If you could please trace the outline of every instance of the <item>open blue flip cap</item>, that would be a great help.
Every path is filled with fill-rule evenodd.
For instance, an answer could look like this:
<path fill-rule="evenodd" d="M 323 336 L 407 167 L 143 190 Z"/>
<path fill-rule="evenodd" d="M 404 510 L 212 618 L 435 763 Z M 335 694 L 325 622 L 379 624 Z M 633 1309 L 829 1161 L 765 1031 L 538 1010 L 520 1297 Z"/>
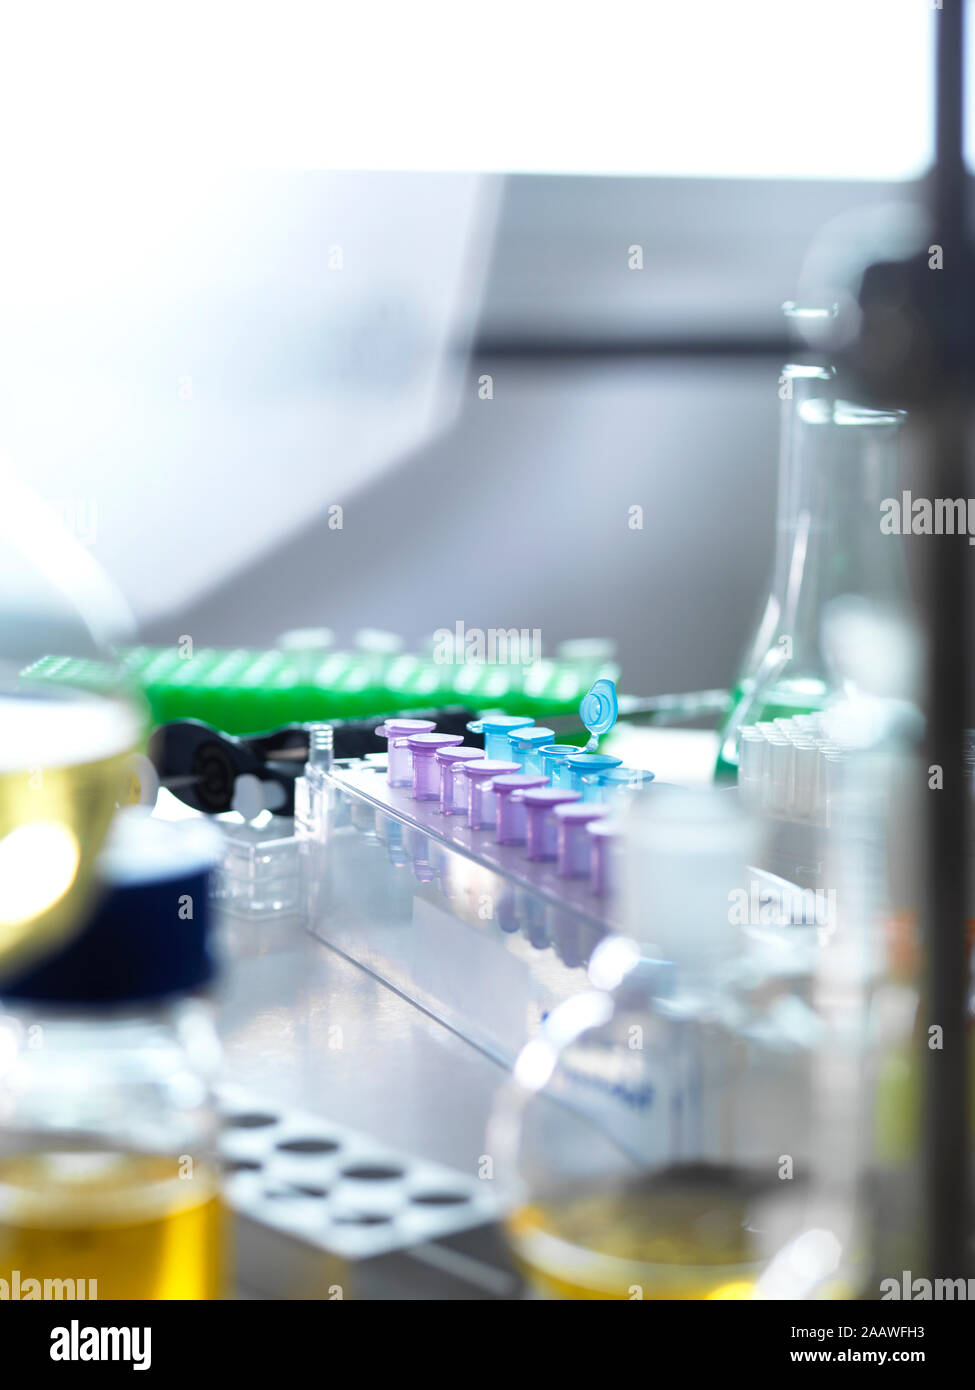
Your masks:
<path fill-rule="evenodd" d="M 601 736 L 609 732 L 617 720 L 619 709 L 615 683 L 609 679 L 602 678 L 596 680 L 581 701 L 579 708 L 580 717 L 585 727 L 595 736 Z"/>

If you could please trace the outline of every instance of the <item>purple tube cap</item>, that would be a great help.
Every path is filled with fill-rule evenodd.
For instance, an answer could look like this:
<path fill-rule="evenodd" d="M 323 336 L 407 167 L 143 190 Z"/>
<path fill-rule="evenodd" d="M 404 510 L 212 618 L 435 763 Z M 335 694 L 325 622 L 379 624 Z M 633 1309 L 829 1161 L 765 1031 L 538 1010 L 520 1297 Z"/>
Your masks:
<path fill-rule="evenodd" d="M 591 837 L 602 839 L 609 839 L 616 838 L 619 834 L 619 827 L 608 819 L 596 817 L 586 825 L 586 831 Z"/>
<path fill-rule="evenodd" d="M 462 765 L 462 771 L 471 777 L 493 777 L 520 771 L 520 764 L 513 762 L 482 758 L 478 760 L 465 761 Z"/>
<path fill-rule="evenodd" d="M 435 722 L 426 720 L 395 719 L 386 721 L 375 730 L 376 734 L 381 737 L 405 737 L 435 730 Z"/>
<path fill-rule="evenodd" d="M 563 803 L 575 802 L 581 800 L 581 794 L 571 790 L 546 786 L 540 786 L 524 791 L 523 796 L 526 805 L 533 806 L 558 806 Z"/>
<path fill-rule="evenodd" d="M 460 744 L 463 740 L 461 735 L 451 735 L 443 733 L 430 732 L 426 731 L 409 737 L 406 742 L 410 748 L 419 751 L 427 751 L 434 752 L 439 749 Z"/>
<path fill-rule="evenodd" d="M 515 792 L 548 785 L 548 778 L 542 775 L 536 774 L 513 773 L 500 775 L 494 778 L 494 789 L 500 794 L 510 795 Z"/>
<path fill-rule="evenodd" d="M 449 746 L 439 747 L 436 752 L 436 757 L 439 762 L 446 763 L 465 761 L 484 760 L 484 752 L 482 748 L 462 746 Z"/>

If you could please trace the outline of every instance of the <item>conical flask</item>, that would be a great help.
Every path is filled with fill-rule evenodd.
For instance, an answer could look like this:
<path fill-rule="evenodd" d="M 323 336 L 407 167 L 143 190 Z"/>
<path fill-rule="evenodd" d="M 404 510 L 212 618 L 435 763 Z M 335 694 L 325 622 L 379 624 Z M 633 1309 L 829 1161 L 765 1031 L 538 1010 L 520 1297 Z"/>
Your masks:
<path fill-rule="evenodd" d="M 823 709 L 833 693 L 829 667 L 821 648 L 822 609 L 835 598 L 851 594 L 885 609 L 901 611 L 908 600 L 901 539 L 881 532 L 884 499 L 897 495 L 903 413 L 869 410 L 835 398 L 832 374 L 826 369 L 788 366 L 782 376 L 792 387 L 784 400 L 775 565 L 770 597 L 733 694 L 730 712 L 721 731 L 716 778 L 733 777 L 737 771 L 739 730 L 744 726 Z"/>

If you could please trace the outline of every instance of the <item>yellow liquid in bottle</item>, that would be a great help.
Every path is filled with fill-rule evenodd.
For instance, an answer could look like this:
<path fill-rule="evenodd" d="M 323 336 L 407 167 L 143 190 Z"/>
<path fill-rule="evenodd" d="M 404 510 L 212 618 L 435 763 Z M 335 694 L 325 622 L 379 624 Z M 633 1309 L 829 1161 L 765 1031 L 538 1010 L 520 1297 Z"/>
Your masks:
<path fill-rule="evenodd" d="M 84 1152 L 20 1156 L 0 1162 L 0 1277 L 9 1281 L 16 1270 L 22 1284 L 29 1279 L 86 1281 L 86 1297 L 92 1297 L 90 1280 L 96 1281 L 97 1299 L 172 1300 L 213 1300 L 223 1296 L 225 1222 L 214 1172 L 196 1163 L 192 1177 L 180 1177 L 180 1161 L 176 1157 Z"/>
<path fill-rule="evenodd" d="M 117 804 L 125 798 L 130 777 L 131 753 L 140 735 L 135 713 L 119 700 L 76 694 L 0 694 L 0 972 L 25 966 L 33 956 L 67 938 L 84 920 L 94 863 Z"/>
<path fill-rule="evenodd" d="M 698 1167 L 663 1172 L 652 1182 L 520 1208 L 508 1219 L 508 1235 L 529 1285 L 543 1297 L 574 1300 L 733 1300 L 749 1298 L 763 1266 L 746 1222 L 754 1186 L 737 1180 L 736 1174 Z"/>

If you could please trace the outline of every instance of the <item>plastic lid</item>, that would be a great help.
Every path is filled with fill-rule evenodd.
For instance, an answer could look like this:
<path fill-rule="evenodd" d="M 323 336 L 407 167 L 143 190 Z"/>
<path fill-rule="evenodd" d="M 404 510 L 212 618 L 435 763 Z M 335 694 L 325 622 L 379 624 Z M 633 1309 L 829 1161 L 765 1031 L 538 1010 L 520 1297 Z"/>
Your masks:
<path fill-rule="evenodd" d="M 513 762 L 482 758 L 481 759 L 465 761 L 462 765 L 462 771 L 473 777 L 494 776 L 519 772 L 520 764 Z"/>
<path fill-rule="evenodd" d="M 509 734 L 509 742 L 516 746 L 525 745 L 536 747 L 546 744 L 556 736 L 553 729 L 537 726 L 517 729 Z"/>
<path fill-rule="evenodd" d="M 375 730 L 376 735 L 380 737 L 401 737 L 434 731 L 436 726 L 434 721 L 409 719 L 393 719 L 386 721 Z"/>
<path fill-rule="evenodd" d="M 581 824 L 604 817 L 607 813 L 606 807 L 584 803 L 574 804 L 568 803 L 556 805 L 555 813 L 560 819 Z"/>
<path fill-rule="evenodd" d="M 538 750 L 541 756 L 562 756 L 567 757 L 571 755 L 577 754 L 581 751 L 577 744 L 569 744 L 549 743 Z"/>
<path fill-rule="evenodd" d="M 463 742 L 463 736 L 432 732 L 424 732 L 407 738 L 408 747 L 417 751 L 428 751 L 432 753 L 443 747 L 455 746 Z"/>
<path fill-rule="evenodd" d="M 547 778 L 541 775 L 521 773 L 522 774 L 504 774 L 494 778 L 494 788 L 501 793 L 509 793 L 520 790 L 547 785 Z"/>
<path fill-rule="evenodd" d="M 450 762 L 466 760 L 484 760 L 484 749 L 462 745 L 438 748 L 436 752 L 437 761 Z"/>
<path fill-rule="evenodd" d="M 611 838 L 618 837 L 620 833 L 620 826 L 605 816 L 589 822 L 586 826 L 587 833 L 594 837 L 605 838 Z"/>
<path fill-rule="evenodd" d="M 478 720 L 472 721 L 467 726 L 469 731 L 475 733 L 501 733 L 516 728 L 529 726 L 534 724 L 534 719 L 530 717 L 514 716 L 502 714 L 490 714 Z"/>
<path fill-rule="evenodd" d="M 601 736 L 609 732 L 617 720 L 619 709 L 615 684 L 612 680 L 601 678 L 595 681 L 580 703 L 579 712 L 581 720 L 591 734 Z"/>
<path fill-rule="evenodd" d="M 581 800 L 580 793 L 566 789 L 549 787 L 545 786 L 526 790 L 523 794 L 526 804 L 538 806 L 556 806 L 564 802 L 571 802 Z"/>
<path fill-rule="evenodd" d="M 597 772 L 621 766 L 622 759 L 610 755 L 593 753 L 584 753 L 580 752 L 567 757 L 566 762 L 571 768 L 590 772 Z"/>

